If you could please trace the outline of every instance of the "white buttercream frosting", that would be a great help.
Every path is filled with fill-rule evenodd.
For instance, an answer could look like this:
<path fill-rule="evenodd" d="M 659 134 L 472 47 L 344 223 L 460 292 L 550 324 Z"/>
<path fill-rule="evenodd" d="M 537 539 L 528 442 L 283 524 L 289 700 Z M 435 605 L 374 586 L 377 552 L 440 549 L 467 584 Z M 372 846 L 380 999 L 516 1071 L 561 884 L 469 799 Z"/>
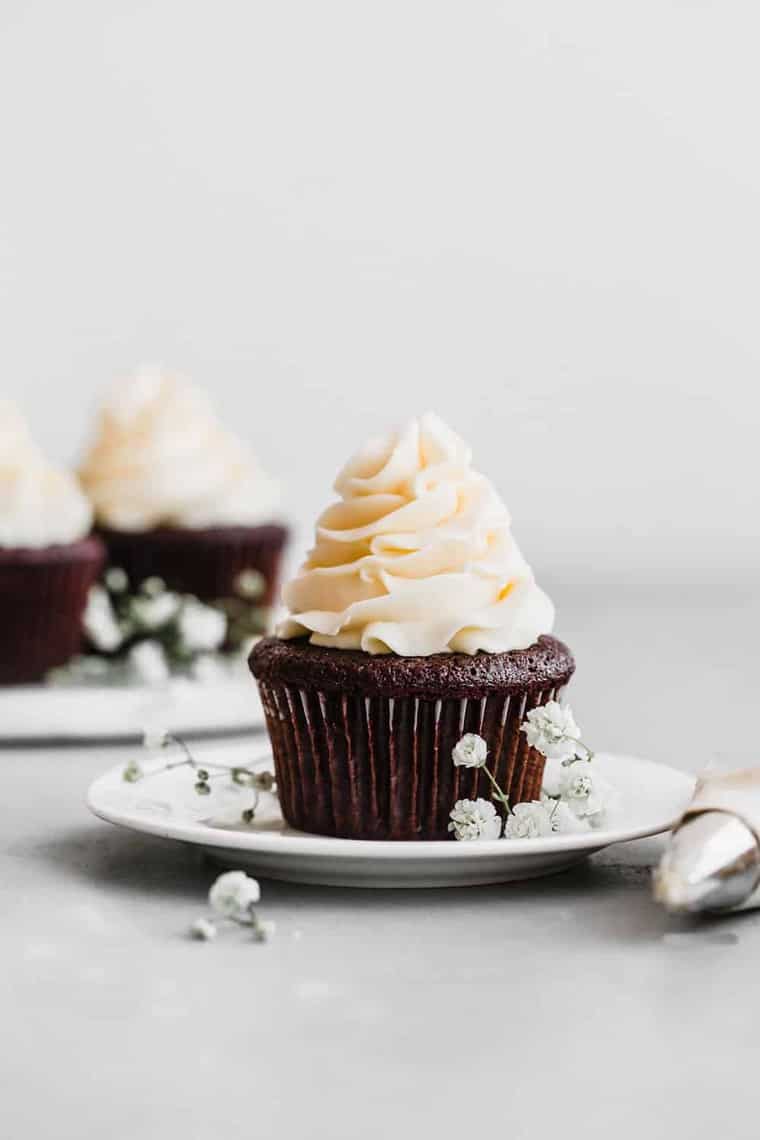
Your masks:
<path fill-rule="evenodd" d="M 353 457 L 339 474 L 334 487 L 341 499 L 321 514 L 316 527 L 316 544 L 295 579 L 286 586 L 283 597 L 291 615 L 277 629 L 283 639 L 308 635 L 315 645 L 421 657 L 441 652 L 501 652 L 528 647 L 552 628 L 555 608 L 536 582 L 511 533 L 509 513 L 489 481 L 471 468 L 471 453 L 466 444 L 437 417 L 428 413 L 387 437 L 371 441 Z"/>
<path fill-rule="evenodd" d="M 272 519 L 278 500 L 276 485 L 260 470 L 254 458 L 242 442 L 221 425 L 207 397 L 193 384 L 158 370 L 143 370 L 131 379 L 116 385 L 102 410 L 95 439 L 80 470 L 81 482 L 93 502 L 97 520 L 105 526 L 124 531 L 143 531 L 158 526 L 201 528 L 223 525 L 255 525 Z"/>
<path fill-rule="evenodd" d="M 87 535 L 92 524 L 92 511 L 73 474 L 49 463 L 32 440 L 24 419 L 13 405 L 0 400 L 0 548 L 41 548 L 75 542 Z"/>

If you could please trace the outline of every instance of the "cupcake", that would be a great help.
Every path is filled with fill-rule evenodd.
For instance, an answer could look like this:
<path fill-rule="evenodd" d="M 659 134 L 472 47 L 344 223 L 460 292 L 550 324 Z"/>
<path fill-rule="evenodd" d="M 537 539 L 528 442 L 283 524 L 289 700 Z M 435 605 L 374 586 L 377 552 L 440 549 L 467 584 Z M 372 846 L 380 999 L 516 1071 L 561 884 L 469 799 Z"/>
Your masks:
<path fill-rule="evenodd" d="M 459 798 L 490 798 L 491 787 L 483 770 L 453 766 L 452 750 L 465 733 L 477 733 L 487 742 L 490 770 L 513 804 L 540 796 L 544 760 L 519 730 L 528 710 L 558 697 L 573 675 L 574 661 L 568 648 L 552 636 L 554 606 L 537 584 L 511 533 L 509 513 L 488 480 L 472 469 L 470 448 L 436 416 L 426 415 L 385 438 L 371 441 L 351 459 L 334 483 L 339 499 L 318 518 L 314 548 L 283 596 L 289 612 L 276 635 L 256 644 L 249 659 L 265 708 L 283 814 L 292 826 L 307 831 L 356 839 L 445 840 L 451 807 Z"/>
<path fill-rule="evenodd" d="M 170 589 L 208 601 L 256 596 L 257 604 L 268 607 L 274 598 L 281 555 L 288 532 L 276 519 L 277 495 L 273 482 L 262 473 L 246 446 L 220 424 L 207 398 L 198 388 L 177 377 L 147 369 L 114 389 L 102 410 L 96 436 L 80 470 L 81 483 L 93 503 L 98 531 L 106 544 L 110 565 L 123 569 L 133 590 L 149 579 L 160 578 Z"/>
<path fill-rule="evenodd" d="M 82 619 L 90 587 L 97 577 L 104 559 L 103 544 L 89 535 L 93 512 L 73 475 L 50 465 L 35 445 L 20 414 L 9 404 L 0 403 L 0 630 L 0 683 L 7 684 L 39 681 L 52 668 L 63 665 L 80 650 Z"/>

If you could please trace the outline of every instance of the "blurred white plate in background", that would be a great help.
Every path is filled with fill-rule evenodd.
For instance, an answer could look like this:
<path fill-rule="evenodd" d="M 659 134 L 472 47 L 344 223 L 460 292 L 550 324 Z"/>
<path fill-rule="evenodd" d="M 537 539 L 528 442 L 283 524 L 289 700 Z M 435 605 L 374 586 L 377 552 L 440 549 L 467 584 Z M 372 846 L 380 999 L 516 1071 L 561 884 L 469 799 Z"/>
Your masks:
<path fill-rule="evenodd" d="M 13 686 L 0 688 L 0 742 L 124 740 L 139 738 L 146 727 L 159 725 L 172 732 L 188 736 L 226 732 L 242 732 L 265 727 L 264 714 L 253 678 L 242 676 L 210 681 L 175 679 L 164 685 L 149 686 L 48 685 Z"/>
<path fill-rule="evenodd" d="M 192 772 L 184 767 L 161 771 L 132 785 L 123 781 L 123 767 L 112 769 L 90 785 L 87 802 L 94 814 L 107 821 L 134 830 L 195 845 L 224 864 L 249 869 L 263 877 L 313 884 L 370 887 L 432 887 L 461 886 L 524 880 L 560 871 L 611 844 L 668 831 L 680 816 L 693 794 L 694 777 L 664 765 L 621 755 L 600 754 L 594 759 L 619 794 L 619 805 L 603 830 L 541 839 L 477 841 L 387 842 L 338 839 L 294 831 L 283 822 L 275 795 L 263 795 L 254 823 L 243 824 L 240 812 L 251 804 L 251 792 L 225 779 L 212 781 L 212 794 L 201 798 L 194 792 Z M 267 741 L 243 747 L 239 741 L 193 748 L 195 760 L 211 764 L 272 766 Z"/>

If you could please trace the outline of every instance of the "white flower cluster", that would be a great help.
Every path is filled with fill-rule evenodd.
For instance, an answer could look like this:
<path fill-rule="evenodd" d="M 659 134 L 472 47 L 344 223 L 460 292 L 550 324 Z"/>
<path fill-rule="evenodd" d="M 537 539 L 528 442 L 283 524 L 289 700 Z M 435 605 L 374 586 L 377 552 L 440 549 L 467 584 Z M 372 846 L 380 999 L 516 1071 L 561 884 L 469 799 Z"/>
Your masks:
<path fill-rule="evenodd" d="M 259 902 L 261 896 L 259 882 L 242 871 L 238 870 L 227 872 L 219 876 L 209 890 L 209 904 L 220 916 L 245 925 L 251 925 L 254 905 Z"/>
<path fill-rule="evenodd" d="M 475 800 L 465 799 L 457 801 L 450 814 L 449 830 L 457 840 L 466 841 L 492 839 L 499 839 L 502 831 L 502 821 L 495 808 L 493 803 L 481 798 Z"/>
<path fill-rule="evenodd" d="M 177 626 L 180 640 L 184 649 L 191 653 L 217 651 L 224 641 L 227 623 L 225 615 L 213 607 L 202 603 L 191 597 L 185 597 L 178 613 Z"/>
<path fill-rule="evenodd" d="M 587 759 L 575 759 L 568 763 L 548 760 L 544 771 L 543 790 L 546 797 L 566 805 L 578 821 L 586 821 L 590 827 L 598 827 L 603 821 L 605 811 L 610 802 L 612 790 L 609 784 L 601 776 L 595 763 Z"/>
<path fill-rule="evenodd" d="M 452 753 L 453 765 L 471 768 L 480 768 L 486 764 L 488 753 L 486 741 L 477 734 L 466 733 L 455 746 Z"/>
<path fill-rule="evenodd" d="M 510 805 L 486 766 L 488 751 L 487 742 L 477 734 L 466 733 L 452 750 L 454 766 L 483 769 L 494 789 L 493 795 L 508 809 L 504 824 L 492 802 L 483 798 L 458 800 L 450 813 L 449 829 L 455 839 L 468 841 L 501 838 L 514 839 L 528 839 L 581 833 L 602 826 L 614 792 L 600 774 L 591 751 L 581 740 L 580 731 L 570 708 L 552 701 L 545 705 L 531 710 L 521 728 L 530 744 L 544 755 L 546 762 L 540 800 Z"/>
<path fill-rule="evenodd" d="M 160 578 L 152 577 L 143 582 L 138 593 L 129 594 L 126 573 L 112 566 L 104 577 L 105 586 L 96 585 L 91 589 L 83 621 L 85 635 L 96 652 L 112 657 L 118 654 L 126 663 L 129 673 L 138 681 L 145 684 L 160 684 L 168 679 L 172 663 L 189 666 L 193 669 L 211 655 L 220 650 L 228 635 L 228 619 L 225 612 L 190 595 L 182 595 L 168 589 Z"/>
<path fill-rule="evenodd" d="M 275 933 L 275 925 L 273 921 L 260 919 L 254 908 L 260 900 L 261 894 L 258 881 L 240 870 L 225 872 L 217 878 L 210 888 L 208 898 L 212 910 L 221 918 L 250 928 L 255 941 L 267 942 Z M 202 941 L 213 941 L 217 935 L 217 928 L 214 922 L 205 917 L 199 917 L 191 925 L 189 933 L 192 938 Z"/>
<path fill-rule="evenodd" d="M 100 586 L 96 585 L 90 589 L 83 619 L 83 626 L 85 634 L 94 647 L 103 652 L 110 653 L 116 651 L 123 643 L 123 634 L 112 606 L 107 590 Z"/>
<path fill-rule="evenodd" d="M 565 761 L 585 752 L 580 739 L 580 730 L 574 719 L 571 709 L 554 700 L 544 705 L 530 710 L 521 729 L 526 735 L 529 745 L 543 754 L 547 759 Z"/>
<path fill-rule="evenodd" d="M 563 800 L 553 799 L 543 794 L 540 800 L 516 804 L 508 816 L 504 828 L 504 837 L 508 839 L 533 838 L 545 837 L 553 834 L 568 835 L 589 831 L 590 821 L 576 815 L 569 804 Z"/>

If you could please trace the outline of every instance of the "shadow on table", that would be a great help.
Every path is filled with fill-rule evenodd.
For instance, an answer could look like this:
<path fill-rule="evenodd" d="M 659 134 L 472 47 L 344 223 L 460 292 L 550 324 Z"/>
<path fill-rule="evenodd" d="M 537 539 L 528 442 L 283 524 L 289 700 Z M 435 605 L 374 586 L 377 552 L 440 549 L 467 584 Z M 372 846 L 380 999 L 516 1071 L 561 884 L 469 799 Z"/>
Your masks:
<path fill-rule="evenodd" d="M 34 859 L 48 863 L 52 873 L 58 872 L 115 888 L 138 892 L 161 893 L 172 896 L 185 895 L 197 900 L 214 879 L 216 873 L 197 849 L 176 842 L 150 836 L 136 835 L 111 827 L 84 826 L 56 835 L 50 835 L 44 840 L 17 853 L 28 859 Z"/>
<path fill-rule="evenodd" d="M 392 908 L 397 915 L 456 916 L 464 921 L 484 908 L 517 907 L 522 925 L 534 914 L 541 937 L 548 936 L 547 919 L 581 923 L 589 935 L 609 943 L 629 945 L 663 940 L 682 946 L 697 940 L 728 943 L 737 937 L 727 929 L 726 920 L 696 922 L 667 915 L 650 897 L 651 854 L 646 845 L 638 845 L 634 858 L 624 848 L 547 877 L 523 882 L 474 887 L 403 890 L 311 886 L 267 880 L 265 893 L 268 913 L 273 917 L 299 915 L 306 923 L 310 914 L 333 915 L 345 921 L 350 915 L 371 925 Z M 51 870 L 129 892 L 201 899 L 221 868 L 191 846 L 111 828 L 85 826 L 48 838 L 15 854 L 45 862 Z M 554 924 L 552 937 L 559 935 Z"/>

